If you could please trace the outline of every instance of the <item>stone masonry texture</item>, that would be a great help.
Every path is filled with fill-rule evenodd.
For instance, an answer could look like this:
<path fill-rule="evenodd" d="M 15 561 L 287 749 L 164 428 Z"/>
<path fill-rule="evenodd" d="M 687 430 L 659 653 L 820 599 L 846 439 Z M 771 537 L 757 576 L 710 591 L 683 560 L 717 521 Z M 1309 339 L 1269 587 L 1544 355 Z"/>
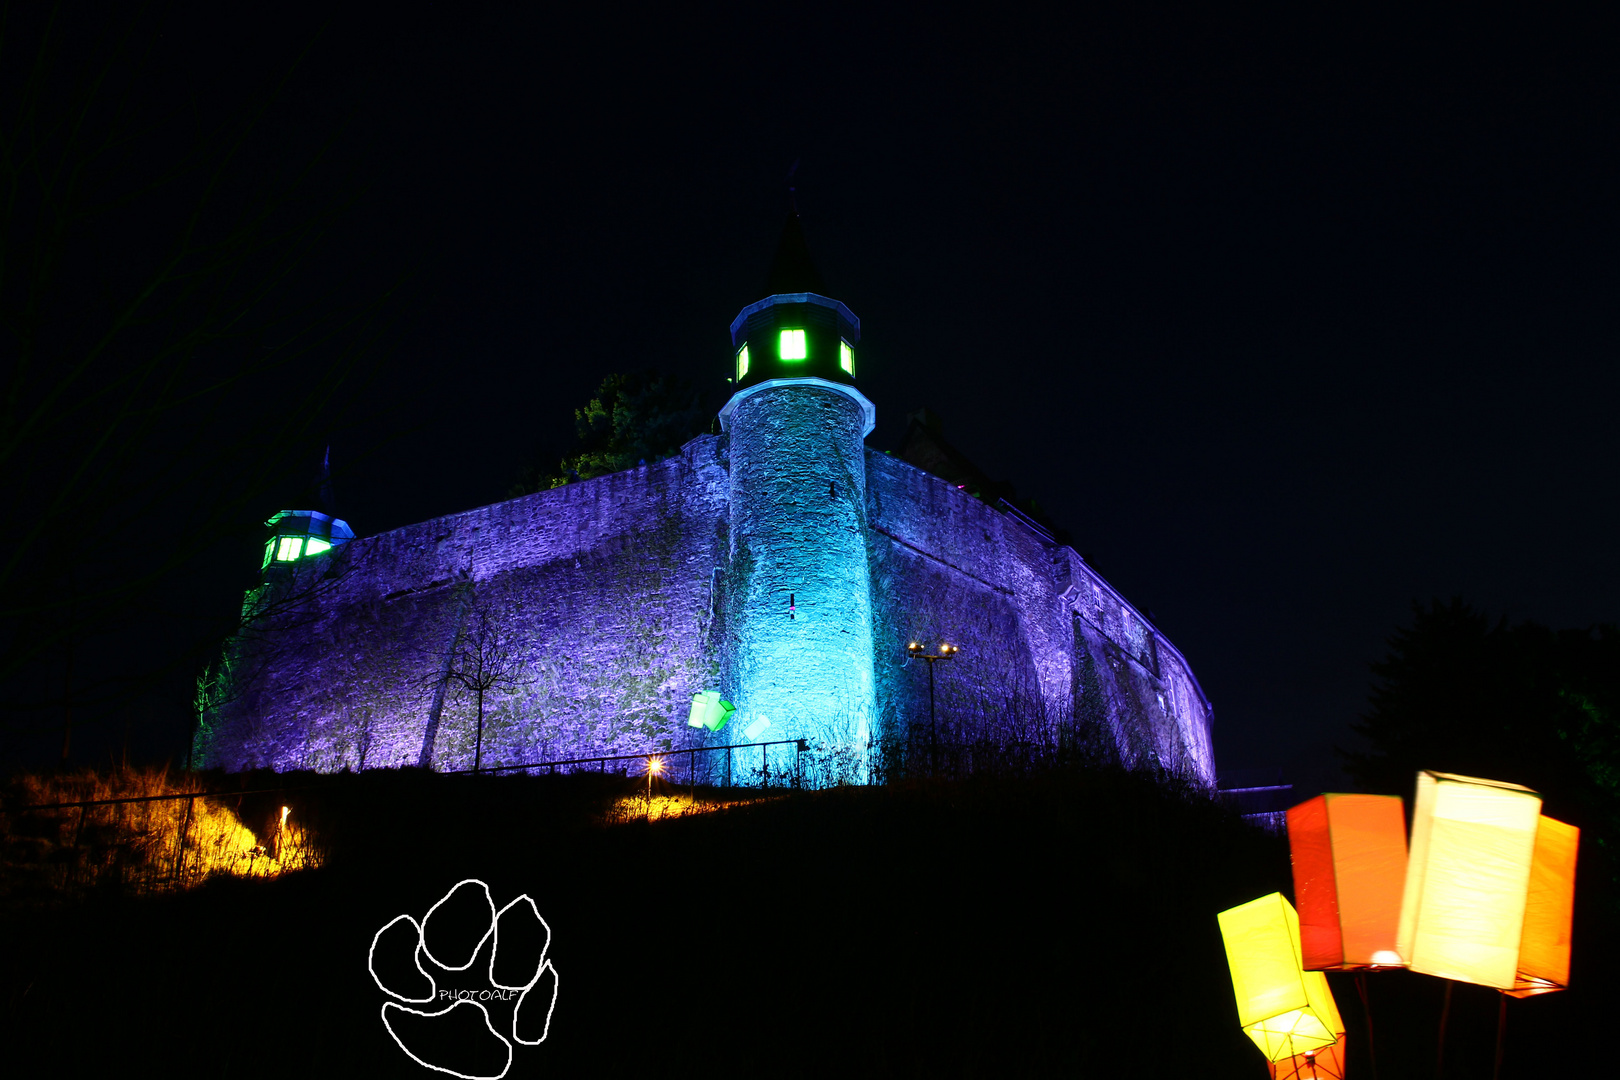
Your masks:
<path fill-rule="evenodd" d="M 1070 549 L 921 469 L 861 445 L 859 412 L 841 394 L 808 386 L 780 387 L 739 403 L 726 436 L 700 436 L 668 460 L 355 540 L 303 563 L 248 594 L 245 626 L 215 669 L 197 737 L 197 760 L 207 767 L 337 770 L 423 764 L 446 771 L 473 767 L 477 698 L 444 674 L 466 660 L 475 629 L 485 626 L 484 647 L 508 674 L 484 694 L 484 766 L 747 742 L 743 729 L 762 712 L 770 722 L 757 739 L 804 738 L 820 751 L 847 749 L 865 739 L 903 741 L 929 725 L 927 670 L 905 653 L 908 642 L 959 644 L 956 658 L 936 665 L 936 725 L 955 739 L 1079 741 L 1126 765 L 1174 771 L 1214 786 L 1210 705 L 1185 659 L 1157 629 Z M 686 726 L 692 693 L 716 689 L 739 706 L 738 716 L 718 734 Z"/>

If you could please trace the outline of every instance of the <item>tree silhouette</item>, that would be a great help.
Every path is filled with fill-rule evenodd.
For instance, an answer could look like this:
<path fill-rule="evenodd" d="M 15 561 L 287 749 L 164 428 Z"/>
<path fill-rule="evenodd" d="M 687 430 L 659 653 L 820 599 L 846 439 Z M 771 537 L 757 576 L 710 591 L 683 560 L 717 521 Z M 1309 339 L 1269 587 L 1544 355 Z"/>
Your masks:
<path fill-rule="evenodd" d="M 216 647 L 229 625 L 151 635 L 138 664 L 121 664 L 131 626 L 140 626 L 209 549 L 225 543 L 250 547 L 268 504 L 309 461 L 377 342 L 384 303 L 290 295 L 327 228 L 344 214 L 354 195 L 310 190 L 310 174 L 331 143 L 284 171 L 250 167 L 244 157 L 303 57 L 290 61 L 273 86 L 198 100 L 195 113 L 173 109 L 150 89 L 162 28 L 140 11 L 120 20 L 85 20 L 44 6 L 10 13 L 0 45 L 0 336 L 0 470 L 9 478 L 0 516 L 0 714 L 10 735 L 44 729 L 61 714 L 66 755 L 74 706 L 126 700 L 141 687 L 191 667 Z"/>
<path fill-rule="evenodd" d="M 706 408 L 696 387 L 689 380 L 651 368 L 624 374 L 611 374 L 604 379 L 595 397 L 574 412 L 579 449 L 562 460 L 554 471 L 536 465 L 528 468 L 509 492 L 513 497 L 654 462 L 672 456 L 690 439 L 709 430 L 714 410 Z"/>
<path fill-rule="evenodd" d="M 480 771 L 486 694 L 493 692 L 513 693 L 530 682 L 520 641 L 516 634 L 492 622 L 487 611 L 480 609 L 475 611 L 453 649 L 445 678 L 473 696 L 476 704 L 475 771 Z"/>
<path fill-rule="evenodd" d="M 1340 751 L 1349 774 L 1366 790 L 1409 796 L 1418 769 L 1447 771 L 1523 784 L 1543 793 L 1549 814 L 1582 826 L 1600 849 L 1613 851 L 1620 840 L 1620 630 L 1611 625 L 1557 631 L 1531 621 L 1494 620 L 1458 598 L 1446 603 L 1414 604 L 1412 623 L 1395 631 L 1385 658 L 1372 666 L 1375 679 L 1369 710 L 1354 728 L 1369 744 L 1369 750 Z"/>

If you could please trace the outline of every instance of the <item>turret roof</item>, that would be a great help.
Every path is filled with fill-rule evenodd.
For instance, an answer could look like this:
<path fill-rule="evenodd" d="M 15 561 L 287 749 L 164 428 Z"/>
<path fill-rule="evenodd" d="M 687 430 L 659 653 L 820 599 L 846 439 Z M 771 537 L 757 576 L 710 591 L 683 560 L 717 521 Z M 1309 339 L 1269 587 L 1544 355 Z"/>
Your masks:
<path fill-rule="evenodd" d="M 795 293 L 811 293 L 827 295 L 826 287 L 810 256 L 800 220 L 796 211 L 789 211 L 767 280 L 767 295 Z"/>

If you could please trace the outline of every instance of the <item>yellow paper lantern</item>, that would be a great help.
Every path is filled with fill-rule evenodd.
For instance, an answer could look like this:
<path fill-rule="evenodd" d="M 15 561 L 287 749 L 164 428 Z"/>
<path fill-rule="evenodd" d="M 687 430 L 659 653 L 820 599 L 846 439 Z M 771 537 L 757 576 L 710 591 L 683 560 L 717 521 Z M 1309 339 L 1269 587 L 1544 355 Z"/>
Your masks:
<path fill-rule="evenodd" d="M 1344 1030 L 1324 974 L 1302 970 L 1298 917 L 1292 905 L 1278 892 L 1219 913 L 1218 917 L 1236 997 L 1240 1025 L 1271 1063 L 1335 1045 Z"/>
<path fill-rule="evenodd" d="M 1514 988 L 1504 991 L 1513 997 L 1524 997 L 1566 989 L 1569 979 L 1575 872 L 1580 829 L 1541 815 L 1538 824 Z"/>
<path fill-rule="evenodd" d="M 1281 1061 L 1268 1063 L 1272 1080 L 1344 1080 L 1345 1036 L 1341 1033 L 1335 1045 L 1302 1053 Z"/>
<path fill-rule="evenodd" d="M 1541 804 L 1540 796 L 1525 787 L 1487 780 L 1426 771 L 1419 773 L 1408 862 L 1396 949 L 1414 971 L 1510 991 L 1515 987 Z"/>

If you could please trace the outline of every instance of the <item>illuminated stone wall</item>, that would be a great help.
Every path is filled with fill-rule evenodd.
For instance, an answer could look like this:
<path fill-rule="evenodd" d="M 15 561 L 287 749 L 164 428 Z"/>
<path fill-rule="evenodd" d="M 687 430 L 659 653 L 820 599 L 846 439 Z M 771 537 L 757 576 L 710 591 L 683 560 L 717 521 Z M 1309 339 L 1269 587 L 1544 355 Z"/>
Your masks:
<path fill-rule="evenodd" d="M 308 594 L 288 585 L 263 634 L 241 640 L 197 748 L 207 766 L 336 769 L 418 764 L 449 770 L 472 767 L 475 718 L 471 694 L 440 689 L 449 648 L 482 617 L 499 629 L 521 672 L 485 698 L 485 766 L 745 741 L 746 713 L 712 736 L 684 724 L 692 692 L 710 688 L 760 703 L 780 689 L 781 710 L 759 739 L 849 740 L 864 720 L 882 738 L 928 722 L 928 673 L 904 651 L 908 641 L 960 644 L 959 657 L 937 665 L 938 724 L 959 736 L 1078 741 L 1135 766 L 1152 765 L 1214 779 L 1208 702 L 1177 650 L 1072 551 L 911 464 L 866 449 L 864 475 L 850 464 L 863 455 L 846 419 L 830 420 L 848 451 L 796 473 L 739 440 L 701 436 L 668 461 L 363 538 L 306 563 L 328 574 Z M 758 469 L 754 482 L 779 483 L 774 510 L 737 499 L 735 484 Z M 815 698 L 815 707 L 789 710 L 793 696 Z M 863 542 L 867 583 L 858 581 Z"/>
<path fill-rule="evenodd" d="M 486 612 L 523 658 L 521 684 L 486 695 L 484 765 L 629 752 L 686 738 L 685 715 L 691 692 L 718 681 L 718 649 L 712 634 L 717 568 L 726 549 L 727 476 L 717 457 L 718 439 L 703 436 L 670 460 L 353 541 L 333 556 L 340 573 L 280 617 L 281 626 L 234 665 L 226 688 L 237 695 L 217 709 L 200 743 L 208 764 L 331 770 L 426 763 L 445 770 L 472 767 L 475 702 L 453 686 L 445 694 L 430 754 L 422 755 L 445 657 L 458 631 Z"/>
<path fill-rule="evenodd" d="M 886 735 L 900 735 L 908 725 L 928 724 L 928 673 L 923 663 L 906 659 L 907 642 L 959 644 L 957 657 L 936 665 L 936 721 L 944 731 L 969 741 L 983 733 L 1010 740 L 1073 741 L 1113 755 L 1126 765 L 1160 767 L 1215 780 L 1209 704 L 1177 650 L 1072 551 L 938 478 L 882 453 L 868 451 L 868 540 L 877 618 L 874 636 L 881 726 Z"/>
<path fill-rule="evenodd" d="M 730 477 L 731 551 L 725 581 L 726 643 L 721 691 L 737 704 L 736 728 L 760 739 L 801 738 L 848 756 L 851 779 L 861 778 L 875 711 L 872 654 L 872 611 L 865 536 L 866 480 L 863 405 L 827 383 L 765 386 L 739 394 L 727 416 Z"/>

